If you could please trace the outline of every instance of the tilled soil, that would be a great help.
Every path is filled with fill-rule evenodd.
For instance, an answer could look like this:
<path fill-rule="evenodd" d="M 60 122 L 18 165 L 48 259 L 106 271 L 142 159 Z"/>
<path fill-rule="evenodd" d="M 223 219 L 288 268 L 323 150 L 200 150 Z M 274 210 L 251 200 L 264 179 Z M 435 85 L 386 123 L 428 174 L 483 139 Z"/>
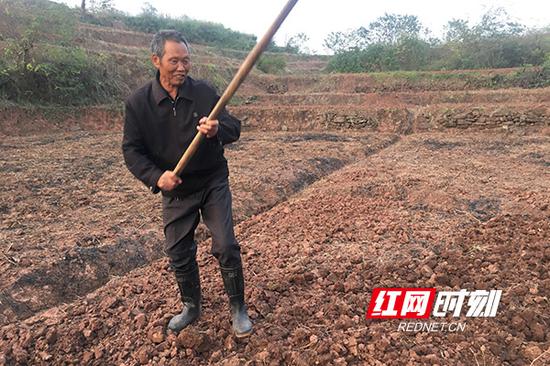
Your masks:
<path fill-rule="evenodd" d="M 73 133 L 65 134 L 6 139 L 0 145 L 0 168 L 3 173 L 0 194 L 0 228 L 2 256 L 0 260 L 0 324 L 30 316 L 39 310 L 72 300 L 91 291 L 107 282 L 111 276 L 119 276 L 163 256 L 162 231 L 159 196 L 154 196 L 126 170 L 120 151 L 120 133 Z M 228 146 L 226 154 L 230 162 L 231 183 L 234 194 L 234 216 L 236 222 L 240 222 L 259 212 L 265 211 L 321 177 L 349 163 L 381 149 L 397 140 L 395 135 L 349 134 L 335 133 L 304 133 L 291 135 L 248 133 L 238 143 Z M 203 241 L 208 236 L 202 223 L 198 230 L 198 239 Z"/>
<path fill-rule="evenodd" d="M 431 364 L 460 365 L 542 365 L 550 362 L 549 315 L 550 271 L 550 136 L 476 133 L 419 134 L 402 137 L 400 141 L 366 157 L 356 155 L 354 163 L 332 173 L 269 210 L 241 221 L 236 230 L 243 252 L 249 309 L 255 324 L 254 334 L 246 341 L 236 341 L 230 331 L 229 314 L 216 262 L 209 254 L 209 241 L 201 242 L 199 257 L 204 298 L 202 319 L 177 336 L 165 333 L 169 317 L 180 310 L 175 283 L 164 258 L 121 277 L 114 277 L 107 285 L 69 304 L 61 305 L 22 321 L 0 327 L 0 364 L 148 364 L 294 365 Z M 496 318 L 478 319 L 462 317 L 454 320 L 465 324 L 464 332 L 398 332 L 398 320 L 366 320 L 365 313 L 373 287 L 435 287 L 439 290 L 502 289 L 502 297 Z M 280 141 L 294 141 L 301 155 L 311 147 L 299 144 L 295 133 L 275 136 Z M 238 196 L 239 182 L 234 181 L 234 194 Z M 296 154 L 296 164 L 303 160 Z"/>

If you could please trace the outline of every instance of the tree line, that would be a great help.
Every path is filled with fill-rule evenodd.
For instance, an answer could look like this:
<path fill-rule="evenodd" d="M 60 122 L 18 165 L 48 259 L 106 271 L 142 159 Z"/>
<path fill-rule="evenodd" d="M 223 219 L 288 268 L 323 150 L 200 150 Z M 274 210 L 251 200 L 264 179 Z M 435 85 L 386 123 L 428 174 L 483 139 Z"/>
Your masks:
<path fill-rule="evenodd" d="M 416 15 L 385 14 L 366 26 L 345 32 L 332 32 L 324 39 L 324 46 L 334 53 L 328 67 L 329 72 L 375 72 L 401 70 L 442 70 L 500 68 L 543 65 L 550 63 L 550 28 L 535 30 L 513 21 L 503 8 L 498 8 L 487 11 L 476 24 L 470 24 L 467 20 L 453 19 L 447 23 L 443 39 L 432 37 L 429 29 L 423 26 Z"/>
<path fill-rule="evenodd" d="M 257 41 L 257 36 L 232 30 L 218 23 L 196 20 L 187 16 L 173 17 L 160 13 L 151 3 L 145 2 L 139 14 L 134 16 L 129 15 L 114 8 L 112 0 L 100 0 L 90 1 L 88 5 L 85 0 L 81 2 L 81 21 L 104 26 L 113 26 L 117 24 L 121 24 L 130 29 L 141 32 L 154 33 L 162 29 L 174 29 L 180 31 L 190 43 L 202 44 L 221 48 L 247 51 L 253 48 Z M 271 41 L 267 49 L 272 52 L 279 52 L 298 53 L 303 49 L 298 44 L 307 41 L 307 35 L 300 33 L 289 38 L 283 46 L 278 46 Z"/>

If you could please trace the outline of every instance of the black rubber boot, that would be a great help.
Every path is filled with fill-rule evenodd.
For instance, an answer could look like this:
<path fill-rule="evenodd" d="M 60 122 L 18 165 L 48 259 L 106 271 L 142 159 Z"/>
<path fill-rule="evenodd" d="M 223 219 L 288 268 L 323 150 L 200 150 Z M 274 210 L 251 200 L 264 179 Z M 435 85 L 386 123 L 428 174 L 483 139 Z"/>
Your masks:
<path fill-rule="evenodd" d="M 188 272 L 175 274 L 183 304 L 183 308 L 182 312 L 171 319 L 168 325 L 169 329 L 177 333 L 179 332 L 194 321 L 199 318 L 201 311 L 201 292 L 199 271 L 197 266 Z"/>
<path fill-rule="evenodd" d="M 232 319 L 232 326 L 236 336 L 240 338 L 249 336 L 252 332 L 252 324 L 247 313 L 247 308 L 244 301 L 244 279 L 242 266 L 231 268 L 220 267 L 224 286 L 230 300 L 231 313 Z"/>

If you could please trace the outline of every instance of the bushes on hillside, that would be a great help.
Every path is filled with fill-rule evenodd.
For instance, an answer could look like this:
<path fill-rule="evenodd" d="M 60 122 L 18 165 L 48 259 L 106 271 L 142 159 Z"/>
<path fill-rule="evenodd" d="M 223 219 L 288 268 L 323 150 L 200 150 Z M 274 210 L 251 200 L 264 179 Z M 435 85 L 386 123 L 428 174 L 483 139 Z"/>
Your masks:
<path fill-rule="evenodd" d="M 265 73 L 274 74 L 279 74 L 284 72 L 286 67 L 286 63 L 285 58 L 281 55 L 263 55 L 259 60 L 257 64 L 257 68 L 261 71 Z"/>
<path fill-rule="evenodd" d="M 13 57 L 19 50 L 18 45 L 12 43 L 4 52 L 0 58 L 0 96 L 5 99 L 17 102 L 26 102 L 36 104 L 48 104 L 79 105 L 105 103 L 112 102 L 112 98 L 120 98 L 128 92 L 126 85 L 115 71 L 107 58 L 89 54 L 78 48 L 52 47 L 41 49 L 28 59 Z"/>
<path fill-rule="evenodd" d="M 147 14 L 143 14 L 138 16 L 126 16 L 122 18 L 125 25 L 132 29 L 144 32 L 153 33 L 161 29 L 174 29 L 183 33 L 189 42 L 242 50 L 249 50 L 256 44 L 256 38 L 254 35 L 246 34 L 228 29 L 221 24 L 210 22 L 200 21 L 185 17 L 177 19 L 161 16 Z"/>
<path fill-rule="evenodd" d="M 128 28 L 141 32 L 154 33 L 162 29 L 174 29 L 179 31 L 184 34 L 187 40 L 192 43 L 203 44 L 218 47 L 240 50 L 249 50 L 256 44 L 256 36 L 239 32 L 229 29 L 218 23 L 197 20 L 184 16 L 177 18 L 173 18 L 162 14 L 158 14 L 156 9 L 151 5 L 147 3 L 142 9 L 142 13 L 136 16 L 131 16 L 111 8 L 107 12 L 100 9 L 95 9 L 82 17 L 82 20 L 89 23 L 105 26 L 114 26 L 118 24 L 122 24 Z"/>
<path fill-rule="evenodd" d="M 325 46 L 332 50 L 335 54 L 328 64 L 327 71 L 334 72 L 362 72 L 404 70 L 440 70 L 519 67 L 529 65 L 543 65 L 545 54 L 550 52 L 550 33 L 541 31 L 528 31 L 523 25 L 513 22 L 501 8 L 487 12 L 482 18 L 479 23 L 471 26 L 465 20 L 453 20 L 448 22 L 446 35 L 444 41 L 427 37 L 429 33 L 414 16 L 387 14 L 364 27 L 348 32 L 332 32 L 325 40 Z"/>
<path fill-rule="evenodd" d="M 37 0 L 16 0 L 4 1 L 0 0 L 0 35 L 2 39 L 28 37 L 32 34 L 35 40 L 40 40 L 68 45 L 76 31 L 77 18 L 75 16 L 74 12 L 65 5 L 56 3 L 51 1 Z"/>
<path fill-rule="evenodd" d="M 546 87 L 550 86 L 550 65 L 546 65 L 534 67 L 524 68 L 516 72 L 513 76 L 513 86 L 523 88 L 537 88 Z"/>
<path fill-rule="evenodd" d="M 128 88 L 122 79 L 122 73 L 116 70 L 116 63 L 100 55 L 89 53 L 73 45 L 71 41 L 76 33 L 76 22 L 73 11 L 66 6 L 48 1 L 34 0 L 14 0 L 10 2 L 0 2 L 0 9 L 7 21 L 13 22 L 11 29 L 6 34 L 0 56 L 0 99 L 38 104 L 84 105 L 110 102 L 112 98 L 119 98 L 127 94 Z"/>

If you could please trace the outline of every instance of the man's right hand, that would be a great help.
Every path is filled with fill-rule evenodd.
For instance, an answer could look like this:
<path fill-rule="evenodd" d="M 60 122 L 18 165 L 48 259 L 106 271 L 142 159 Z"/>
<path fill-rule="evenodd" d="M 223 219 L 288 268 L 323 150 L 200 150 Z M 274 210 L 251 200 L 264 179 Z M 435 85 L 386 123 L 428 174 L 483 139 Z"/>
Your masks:
<path fill-rule="evenodd" d="M 171 171 L 165 171 L 161 176 L 158 181 L 157 184 L 158 188 L 159 188 L 164 191 L 171 191 L 177 187 L 178 185 L 182 183 L 182 182 L 181 178 Z"/>

